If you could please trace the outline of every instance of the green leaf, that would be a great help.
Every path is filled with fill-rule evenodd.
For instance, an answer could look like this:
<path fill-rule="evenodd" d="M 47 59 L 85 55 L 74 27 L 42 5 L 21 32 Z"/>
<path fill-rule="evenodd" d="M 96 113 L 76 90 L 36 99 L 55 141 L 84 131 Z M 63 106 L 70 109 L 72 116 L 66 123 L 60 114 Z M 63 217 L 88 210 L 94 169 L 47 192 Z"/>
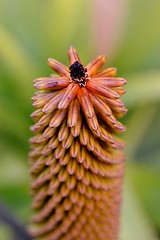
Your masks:
<path fill-rule="evenodd" d="M 160 76 L 160 72 L 158 71 L 151 71 L 153 72 L 148 71 L 148 72 L 139 73 L 131 75 L 127 75 L 129 76 L 127 78 L 128 82 L 126 86 L 127 93 L 123 96 L 123 99 L 128 107 L 133 107 L 138 105 L 139 104 L 146 104 L 158 102 L 160 101 L 160 79 L 159 81 Z"/>
<path fill-rule="evenodd" d="M 148 69 L 159 68 L 160 56 L 159 51 L 160 53 L 160 31 L 158 31 L 158 24 L 160 20 L 160 1 L 132 0 L 128 2 L 130 2 L 130 10 L 128 13 L 126 32 L 123 35 L 123 43 L 118 56 L 116 60 L 116 65 L 121 72 L 131 72 L 144 69 Z"/>
<path fill-rule="evenodd" d="M 36 67 L 33 60 L 28 56 L 26 49 L 23 48 L 18 42 L 16 38 L 14 38 L 12 34 L 2 25 L 0 25 L 0 48 L 1 56 L 3 59 L 3 65 L 0 67 L 5 66 L 5 72 L 10 71 L 8 72 L 12 73 L 12 78 L 11 76 L 10 81 L 14 80 L 13 87 L 16 91 L 17 97 L 20 97 L 20 99 L 28 99 L 28 98 L 31 94 L 31 88 L 32 84 L 31 83 L 33 78 L 36 71 Z"/>
<path fill-rule="evenodd" d="M 158 240 L 158 237 L 155 232 L 149 221 L 149 220 L 146 214 L 142 209 L 138 202 L 129 179 L 128 176 L 125 183 L 124 194 L 122 213 L 121 231 L 121 235 L 120 240 Z"/>
<path fill-rule="evenodd" d="M 153 103 L 150 107 L 146 106 L 137 106 L 133 113 L 132 113 L 130 118 L 128 120 L 127 125 L 127 129 L 128 129 L 124 135 L 127 145 L 126 150 L 128 158 L 128 161 L 132 160 L 139 147 L 143 144 L 144 139 L 146 136 L 146 134 L 153 120 L 153 119 L 157 113 L 158 109 L 157 105 L 153 105 Z"/>
<path fill-rule="evenodd" d="M 25 154 L 20 154 L 19 152 L 11 150 L 7 152 L 6 149 L 2 149 L 4 150 L 1 150 L 1 155 L 0 168 L 1 172 L 0 191 L 1 200 L 5 203 L 17 217 L 25 219 L 26 223 L 29 216 L 30 208 L 30 204 L 31 200 L 29 192 L 29 187 L 28 162 L 27 157 L 23 155 Z"/>
<path fill-rule="evenodd" d="M 130 174 L 133 185 L 138 197 L 141 204 L 150 218 L 150 220 L 158 230 L 160 227 L 160 219 L 159 215 L 160 211 L 160 203 L 159 205 L 160 199 L 160 193 L 159 189 L 160 183 L 160 165 L 158 162 L 157 164 L 150 162 L 151 163 L 133 161 L 132 164 L 129 164 L 128 169 L 128 174 Z"/>

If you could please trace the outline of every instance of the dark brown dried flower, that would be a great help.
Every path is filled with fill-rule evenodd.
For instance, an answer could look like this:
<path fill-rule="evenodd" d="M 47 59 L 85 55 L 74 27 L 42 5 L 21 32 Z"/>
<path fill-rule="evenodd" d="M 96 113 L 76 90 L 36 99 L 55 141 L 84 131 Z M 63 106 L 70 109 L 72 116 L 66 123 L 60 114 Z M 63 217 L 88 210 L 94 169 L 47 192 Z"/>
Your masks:
<path fill-rule="evenodd" d="M 92 61 L 84 68 L 75 49 L 71 46 L 68 52 L 70 64 L 69 68 L 56 60 L 49 58 L 48 61 L 50 67 L 61 76 L 53 75 L 49 77 L 39 78 L 34 81 L 34 87 L 38 89 L 33 98 L 33 106 L 37 109 L 32 114 L 32 118 L 35 122 L 31 129 L 35 136 L 30 139 L 32 150 L 30 154 L 33 202 L 32 207 L 36 213 L 32 219 L 32 237 L 49 240 L 71 240 L 75 239 L 100 240 L 116 240 L 118 236 L 121 195 L 121 188 L 124 170 L 124 156 L 122 150 L 125 144 L 113 133 L 119 133 L 125 131 L 125 127 L 116 119 L 125 115 L 127 111 L 119 97 L 126 92 L 122 87 L 126 83 L 125 79 L 115 77 L 117 70 L 114 68 L 108 68 L 102 71 L 99 71 L 105 61 L 105 56 L 99 56 Z"/>

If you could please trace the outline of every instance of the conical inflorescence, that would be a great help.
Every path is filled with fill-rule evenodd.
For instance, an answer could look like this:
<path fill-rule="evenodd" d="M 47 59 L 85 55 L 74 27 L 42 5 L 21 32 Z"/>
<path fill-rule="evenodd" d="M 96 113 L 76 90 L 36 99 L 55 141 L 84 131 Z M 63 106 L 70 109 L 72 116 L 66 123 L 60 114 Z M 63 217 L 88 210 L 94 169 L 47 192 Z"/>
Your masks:
<path fill-rule="evenodd" d="M 31 184 L 33 199 L 32 207 L 34 211 L 34 215 L 32 218 L 32 237 L 45 240 L 79 240 L 83 239 L 92 240 L 114 240 L 118 239 L 119 222 L 121 199 L 121 189 L 124 171 L 124 156 L 123 152 L 124 144 L 122 140 L 116 134 L 125 131 L 125 127 L 116 119 L 124 116 L 127 111 L 123 103 L 119 98 L 126 91 L 121 87 L 126 84 L 126 80 L 122 78 L 116 78 L 116 68 L 108 68 L 102 71 L 99 70 L 105 62 L 105 56 L 99 56 L 92 61 L 84 68 L 75 49 L 70 46 L 68 53 L 70 64 L 70 68 L 51 58 L 48 59 L 49 66 L 59 75 L 35 79 L 34 86 L 37 90 L 33 98 L 33 105 L 36 109 L 31 116 L 35 123 L 30 130 L 35 134 L 30 140 L 31 147 L 30 158 L 31 169 L 30 170 L 32 180 Z"/>

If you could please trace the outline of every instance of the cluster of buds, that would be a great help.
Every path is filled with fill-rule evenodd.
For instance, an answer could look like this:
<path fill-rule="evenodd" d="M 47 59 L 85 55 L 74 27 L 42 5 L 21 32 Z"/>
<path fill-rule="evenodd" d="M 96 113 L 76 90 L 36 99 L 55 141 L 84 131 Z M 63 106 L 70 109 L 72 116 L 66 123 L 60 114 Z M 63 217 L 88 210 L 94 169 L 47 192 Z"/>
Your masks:
<path fill-rule="evenodd" d="M 122 78 L 115 78 L 117 72 L 115 68 L 110 68 L 100 71 L 100 69 L 105 62 L 105 56 L 99 56 L 93 60 L 84 68 L 75 49 L 70 46 L 68 53 L 70 64 L 69 68 L 63 64 L 49 57 L 48 61 L 49 65 L 58 75 L 53 74 L 49 77 L 35 79 L 34 86 L 37 90 L 33 99 L 33 105 L 36 109 L 31 116 L 35 123 L 30 130 L 35 134 L 30 140 L 31 147 L 30 158 L 31 169 L 30 170 L 32 180 L 31 184 L 33 199 L 32 207 L 35 213 L 32 218 L 32 237 L 45 240 L 79 240 L 83 239 L 92 240 L 117 240 L 118 236 L 121 196 L 121 190 L 124 172 L 124 153 L 123 155 L 124 142 L 117 135 L 117 133 L 125 132 L 125 128 L 117 119 L 124 116 L 127 111 L 123 103 L 119 98 L 126 91 L 121 87 L 126 84 L 126 80 Z"/>

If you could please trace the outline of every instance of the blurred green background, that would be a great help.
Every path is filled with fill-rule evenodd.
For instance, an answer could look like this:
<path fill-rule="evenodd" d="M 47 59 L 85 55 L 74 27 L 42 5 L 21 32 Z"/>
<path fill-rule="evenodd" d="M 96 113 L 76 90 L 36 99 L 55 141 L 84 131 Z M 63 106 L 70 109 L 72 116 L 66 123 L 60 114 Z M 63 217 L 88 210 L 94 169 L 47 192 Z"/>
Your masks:
<path fill-rule="evenodd" d="M 27 156 L 29 149 L 28 139 L 31 135 L 29 127 L 32 123 L 30 115 L 33 110 L 30 99 L 34 92 L 33 85 L 33 78 L 47 76 L 53 72 L 47 65 L 47 58 L 52 57 L 68 65 L 67 54 L 68 46 L 73 45 L 77 49 L 84 65 L 98 54 L 106 54 L 108 61 L 106 66 L 114 66 L 118 68 L 118 75 L 127 79 L 128 83 L 126 87 L 127 92 L 123 99 L 129 111 L 123 122 L 127 125 L 128 130 L 123 136 L 127 143 L 126 152 L 127 159 L 126 168 L 126 177 L 124 187 L 124 199 L 122 213 L 121 240 L 155 240 L 160 239 L 160 128 L 160 35 L 159 27 L 160 17 L 160 0 L 87 0 L 44 0 L 0 0 L 0 201 L 5 204 L 21 223 L 27 224 L 29 218 L 31 199 L 29 195 L 29 169 Z M 0 224 L 0 240 L 10 240 L 11 235 L 6 226 Z"/>

